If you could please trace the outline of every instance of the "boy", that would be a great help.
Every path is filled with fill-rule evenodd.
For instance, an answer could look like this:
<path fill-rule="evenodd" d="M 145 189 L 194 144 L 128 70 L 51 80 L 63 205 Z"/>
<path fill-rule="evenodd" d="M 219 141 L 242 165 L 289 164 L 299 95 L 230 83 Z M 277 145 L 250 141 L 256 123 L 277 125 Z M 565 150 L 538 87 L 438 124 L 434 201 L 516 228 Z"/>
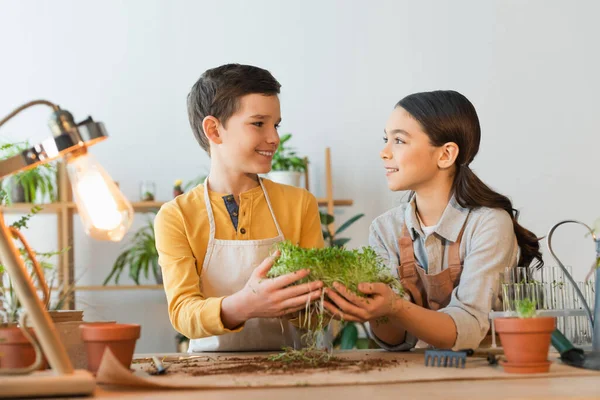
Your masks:
<path fill-rule="evenodd" d="M 277 255 L 269 257 L 270 251 L 278 241 L 289 240 L 303 247 L 324 247 L 317 202 L 315 197 L 305 190 L 260 179 L 258 175 L 269 172 L 273 155 L 279 144 L 278 125 L 281 120 L 278 94 L 281 86 L 268 71 L 253 66 L 229 64 L 205 71 L 188 95 L 188 115 L 195 138 L 211 159 L 210 174 L 205 183 L 163 205 L 155 220 L 156 243 L 167 297 L 170 319 L 175 329 L 191 339 L 189 352 L 278 350 L 283 346 L 298 346 L 299 342 L 288 322 L 279 321 L 279 317 L 303 309 L 307 303 L 319 299 L 322 282 L 289 286 L 309 274 L 308 270 L 271 279 L 265 278 Z"/>

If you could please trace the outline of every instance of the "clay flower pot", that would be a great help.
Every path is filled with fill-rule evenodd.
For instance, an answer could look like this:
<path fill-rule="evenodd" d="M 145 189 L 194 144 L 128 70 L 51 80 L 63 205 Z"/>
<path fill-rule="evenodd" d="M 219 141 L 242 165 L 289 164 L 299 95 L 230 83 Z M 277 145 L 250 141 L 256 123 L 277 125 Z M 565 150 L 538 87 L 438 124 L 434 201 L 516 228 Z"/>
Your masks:
<path fill-rule="evenodd" d="M 88 370 L 94 373 L 98 370 L 106 347 L 108 347 L 124 367 L 129 368 L 132 360 L 136 342 L 140 335 L 141 329 L 140 325 L 134 324 L 87 324 L 80 327 L 87 354 L 88 366 Z"/>
<path fill-rule="evenodd" d="M 495 320 L 495 324 L 496 330 L 500 336 L 507 362 L 503 364 L 505 372 L 522 373 L 533 373 L 548 372 L 551 363 L 548 359 L 548 355 L 551 339 L 551 335 L 555 328 L 556 321 L 554 317 L 544 317 L 540 318 L 499 318 Z"/>
<path fill-rule="evenodd" d="M 35 363 L 36 354 L 33 346 L 18 327 L 16 326 L 0 327 L 0 368 L 27 368 Z M 44 358 L 39 369 L 42 370 L 47 368 L 47 363 Z M 30 333 L 35 337 L 34 332 L 32 328 L 28 328 Z"/>

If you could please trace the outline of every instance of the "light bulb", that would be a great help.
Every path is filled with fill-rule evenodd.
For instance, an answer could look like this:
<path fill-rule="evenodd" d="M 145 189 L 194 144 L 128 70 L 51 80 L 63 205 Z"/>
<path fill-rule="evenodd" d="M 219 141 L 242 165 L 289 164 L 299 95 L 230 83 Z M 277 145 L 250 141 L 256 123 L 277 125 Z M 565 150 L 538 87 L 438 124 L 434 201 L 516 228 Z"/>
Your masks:
<path fill-rule="evenodd" d="M 81 155 L 67 158 L 67 170 L 73 190 L 73 196 L 87 235 L 99 240 L 120 241 L 125 235 L 132 223 L 134 213 L 131 205 L 111 178 L 91 154 L 85 152 Z"/>

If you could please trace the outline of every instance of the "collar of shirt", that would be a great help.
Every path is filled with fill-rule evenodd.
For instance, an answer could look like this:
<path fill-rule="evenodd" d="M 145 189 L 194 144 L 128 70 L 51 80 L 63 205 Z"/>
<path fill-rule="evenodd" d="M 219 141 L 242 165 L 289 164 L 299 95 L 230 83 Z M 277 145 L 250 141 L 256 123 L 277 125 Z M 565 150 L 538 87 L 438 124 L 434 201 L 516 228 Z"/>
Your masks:
<path fill-rule="evenodd" d="M 448 241 L 453 242 L 457 240 L 461 230 L 464 225 L 469 214 L 470 209 L 460 206 L 453 195 L 450 200 L 435 228 L 434 232 Z M 412 240 L 416 239 L 417 235 L 421 237 L 425 237 L 420 225 L 416 210 L 416 196 L 413 194 L 405 210 L 405 222 Z"/>

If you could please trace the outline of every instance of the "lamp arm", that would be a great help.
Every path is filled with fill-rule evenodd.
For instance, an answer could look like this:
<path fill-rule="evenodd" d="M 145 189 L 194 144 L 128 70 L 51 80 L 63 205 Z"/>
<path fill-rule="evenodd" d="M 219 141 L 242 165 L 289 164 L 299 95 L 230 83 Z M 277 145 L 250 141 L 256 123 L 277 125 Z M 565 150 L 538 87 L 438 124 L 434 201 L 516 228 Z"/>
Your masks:
<path fill-rule="evenodd" d="M 63 375 L 73 374 L 74 370 L 63 343 L 61 342 L 52 320 L 46 311 L 45 306 L 40 299 L 28 273 L 26 266 L 18 250 L 12 240 L 16 231 L 6 225 L 2 211 L 0 206 L 0 258 L 13 284 L 15 292 L 30 318 L 38 339 L 49 363 L 56 374 Z M 38 145 L 20 155 L 14 156 L 0 162 L 0 178 L 29 168 L 47 161 L 52 157 L 46 157 L 46 148 Z M 35 100 L 18 107 L 0 121 L 0 127 L 25 109 L 40 104 L 52 107 L 55 114 L 63 112 L 58 106 L 46 100 Z M 48 289 L 42 274 L 36 271 L 41 285 L 42 285 L 46 302 Z M 31 254 L 35 270 L 39 269 L 39 265 L 36 266 L 35 255 Z M 71 143 L 68 143 L 63 146 L 69 150 Z M 52 154 L 56 158 L 60 154 Z M 39 153 L 45 157 L 40 157 Z"/>
<path fill-rule="evenodd" d="M 55 112 L 61 108 L 59 106 L 49 101 L 45 100 L 35 100 L 24 104 L 14 110 L 4 118 L 0 122 L 0 127 L 21 112 L 26 109 L 31 107 L 35 105 L 46 105 L 51 107 Z"/>
<path fill-rule="evenodd" d="M 16 228 L 8 226 L 8 228 L 13 235 L 20 240 L 33 266 L 33 270 L 36 275 L 42 291 L 42 301 L 45 306 L 48 306 L 50 301 L 49 294 L 49 289 L 44 275 L 40 265 L 36 257 L 35 252 L 31 248 L 21 232 Z"/>
<path fill-rule="evenodd" d="M 569 223 L 573 223 L 581 225 L 587 228 L 591 234 L 594 242 L 598 242 L 597 241 L 594 231 L 586 224 L 582 222 L 575 220 L 565 220 L 558 223 L 551 228 L 548 234 L 548 241 L 547 246 L 552 256 L 558 264 L 563 271 L 565 275 L 571 283 L 577 295 L 581 301 L 590 321 L 592 328 L 596 322 L 593 317 L 591 310 L 586 300 L 575 281 L 569 273 L 566 268 L 558 258 L 554 252 L 552 246 L 551 242 L 552 236 L 555 230 L 561 225 Z"/>
<path fill-rule="evenodd" d="M 55 327 L 31 280 L 25 264 L 13 241 L 13 233 L 6 224 L 0 206 L 0 258 L 12 282 L 17 297 L 24 307 L 32 323 L 37 338 L 50 365 L 57 375 L 72 374 L 74 370 L 65 348 L 59 337 Z"/>

